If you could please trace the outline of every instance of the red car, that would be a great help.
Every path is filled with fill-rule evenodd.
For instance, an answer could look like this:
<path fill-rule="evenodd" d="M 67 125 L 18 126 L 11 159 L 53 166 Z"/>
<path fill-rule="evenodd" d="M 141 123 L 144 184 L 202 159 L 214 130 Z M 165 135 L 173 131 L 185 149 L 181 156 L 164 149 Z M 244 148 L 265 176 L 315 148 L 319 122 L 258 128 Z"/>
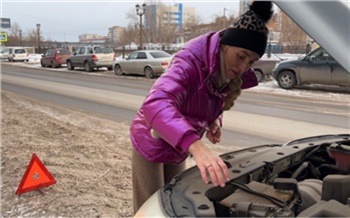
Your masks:
<path fill-rule="evenodd" d="M 57 49 L 52 49 L 48 50 L 45 54 L 41 59 L 41 66 L 44 67 L 50 67 L 55 68 L 60 67 L 64 64 L 66 64 L 66 61 L 67 57 L 71 55 L 71 53 L 68 49 L 64 48 L 55 48 Z"/>

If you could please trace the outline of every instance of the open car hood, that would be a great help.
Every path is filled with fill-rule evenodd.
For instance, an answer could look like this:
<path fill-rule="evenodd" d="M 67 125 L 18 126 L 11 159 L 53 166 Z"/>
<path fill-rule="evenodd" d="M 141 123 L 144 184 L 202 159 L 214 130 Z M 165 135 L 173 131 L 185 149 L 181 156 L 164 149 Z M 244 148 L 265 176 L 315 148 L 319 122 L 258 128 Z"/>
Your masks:
<path fill-rule="evenodd" d="M 152 196 L 150 200 L 144 204 L 135 217 L 143 217 L 151 214 L 160 217 L 340 217 L 347 217 L 350 213 L 350 209 L 347 205 L 347 199 L 350 194 L 350 134 L 341 134 L 339 135 L 324 135 L 299 139 L 283 144 L 270 144 L 257 146 L 220 155 L 227 165 L 231 174 L 232 180 L 223 188 L 203 183 L 198 167 L 192 167 L 174 177 L 172 181 Z M 247 193 L 246 187 L 259 192 L 260 193 Z M 266 194 L 271 197 L 262 196 Z M 155 206 L 160 207 L 155 210 Z M 157 214 L 155 211 L 162 212 Z"/>
<path fill-rule="evenodd" d="M 292 2 L 290 1 L 281 1 L 274 1 L 274 3 L 290 17 L 297 24 L 319 44 L 327 51 L 350 73 L 350 51 L 349 47 L 350 37 L 350 1 L 313 1 L 297 0 Z"/>

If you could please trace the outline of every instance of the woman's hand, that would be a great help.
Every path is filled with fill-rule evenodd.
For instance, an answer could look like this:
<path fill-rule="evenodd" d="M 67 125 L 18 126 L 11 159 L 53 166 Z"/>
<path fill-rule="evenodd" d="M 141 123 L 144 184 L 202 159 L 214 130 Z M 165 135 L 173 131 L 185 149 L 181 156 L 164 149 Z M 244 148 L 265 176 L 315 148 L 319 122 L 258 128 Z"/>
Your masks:
<path fill-rule="evenodd" d="M 216 186 L 221 185 L 219 186 L 224 187 L 226 182 L 230 180 L 229 176 L 229 172 L 227 167 L 223 160 L 219 156 L 214 153 L 200 140 L 197 140 L 191 144 L 188 150 L 188 152 L 192 154 L 195 161 L 201 173 L 201 177 L 206 184 L 208 184 L 208 173 L 210 177 L 213 185 Z"/>
<path fill-rule="evenodd" d="M 211 142 L 214 144 L 217 144 L 215 143 L 220 142 L 221 136 L 221 130 L 220 125 L 218 120 L 214 121 L 210 126 L 210 128 L 208 132 L 207 130 L 206 136 L 209 140 Z"/>

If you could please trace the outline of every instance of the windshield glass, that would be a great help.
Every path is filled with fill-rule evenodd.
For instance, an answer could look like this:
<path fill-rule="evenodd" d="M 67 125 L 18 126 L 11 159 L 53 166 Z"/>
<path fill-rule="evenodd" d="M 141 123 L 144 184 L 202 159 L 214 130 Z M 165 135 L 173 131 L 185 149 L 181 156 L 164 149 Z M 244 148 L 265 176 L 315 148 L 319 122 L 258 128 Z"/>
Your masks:
<path fill-rule="evenodd" d="M 113 50 L 109 47 L 94 47 L 95 53 L 98 54 L 109 53 L 113 53 Z"/>

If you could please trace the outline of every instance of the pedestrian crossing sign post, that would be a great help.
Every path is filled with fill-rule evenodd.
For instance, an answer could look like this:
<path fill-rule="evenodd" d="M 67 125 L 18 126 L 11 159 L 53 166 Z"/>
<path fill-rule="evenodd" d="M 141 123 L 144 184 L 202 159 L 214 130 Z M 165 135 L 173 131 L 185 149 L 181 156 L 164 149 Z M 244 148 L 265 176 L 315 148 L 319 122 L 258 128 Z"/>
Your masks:
<path fill-rule="evenodd" d="M 7 33 L 3 32 L 1 32 L 0 35 L 0 42 L 7 42 L 8 36 L 7 38 Z"/>

